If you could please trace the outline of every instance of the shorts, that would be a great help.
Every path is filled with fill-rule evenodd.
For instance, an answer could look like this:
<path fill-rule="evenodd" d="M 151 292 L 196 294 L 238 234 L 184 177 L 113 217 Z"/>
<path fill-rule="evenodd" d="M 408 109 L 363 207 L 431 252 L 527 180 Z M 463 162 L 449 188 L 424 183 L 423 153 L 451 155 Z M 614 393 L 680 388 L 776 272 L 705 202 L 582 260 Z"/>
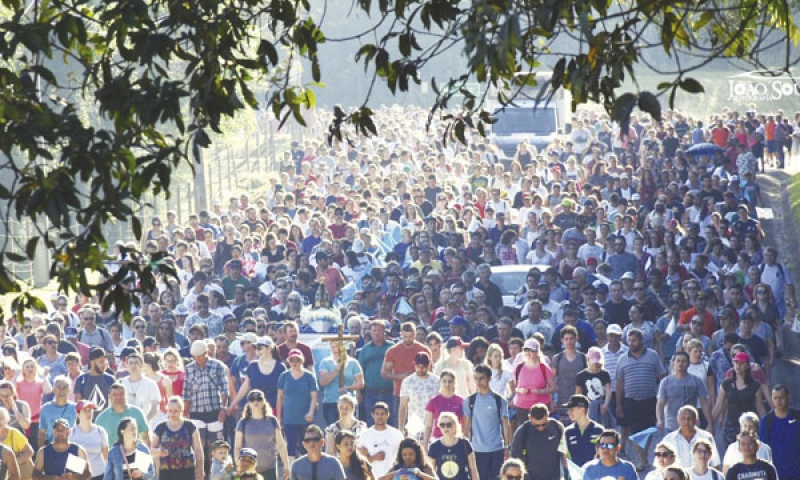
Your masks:
<path fill-rule="evenodd" d="M 656 397 L 639 400 L 628 398 L 623 398 L 623 408 L 624 416 L 617 419 L 619 425 L 629 428 L 630 434 L 634 434 L 656 425 Z"/>
<path fill-rule="evenodd" d="M 769 140 L 765 143 L 767 143 L 767 149 L 769 153 L 776 153 L 778 150 L 778 142 L 775 140 Z"/>
<path fill-rule="evenodd" d="M 285 424 L 284 429 L 286 439 L 288 455 L 292 457 L 298 457 L 304 455 L 306 452 L 303 446 L 303 438 L 308 424 Z"/>

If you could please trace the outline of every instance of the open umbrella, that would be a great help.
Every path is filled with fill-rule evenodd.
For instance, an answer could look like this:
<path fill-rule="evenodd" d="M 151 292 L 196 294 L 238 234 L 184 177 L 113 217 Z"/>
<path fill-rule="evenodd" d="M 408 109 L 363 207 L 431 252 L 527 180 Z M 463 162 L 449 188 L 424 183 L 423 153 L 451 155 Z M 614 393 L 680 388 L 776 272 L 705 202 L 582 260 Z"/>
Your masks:
<path fill-rule="evenodd" d="M 699 143 L 687 149 L 686 153 L 692 155 L 711 155 L 724 152 L 724 149 L 713 143 Z"/>

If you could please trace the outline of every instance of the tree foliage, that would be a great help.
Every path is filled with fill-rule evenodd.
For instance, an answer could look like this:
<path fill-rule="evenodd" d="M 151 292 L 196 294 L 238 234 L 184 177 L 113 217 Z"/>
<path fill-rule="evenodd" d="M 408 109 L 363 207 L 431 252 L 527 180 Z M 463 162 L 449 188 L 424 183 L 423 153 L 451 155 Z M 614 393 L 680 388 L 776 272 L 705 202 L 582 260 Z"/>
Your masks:
<path fill-rule="evenodd" d="M 463 141 L 466 128 L 483 130 L 491 115 L 482 110 L 489 88 L 476 95 L 466 87 L 472 81 L 504 93 L 536 81 L 534 71 L 553 70 L 551 89 L 570 89 L 575 103 L 598 102 L 624 124 L 634 106 L 660 117 L 659 95 L 667 94 L 671 105 L 678 90 L 702 94 L 703 88 L 690 74 L 716 58 L 733 58 L 761 68 L 760 54 L 768 49 L 785 48 L 785 72 L 796 60 L 791 53 L 800 36 L 793 19 L 795 2 L 758 0 L 625 0 L 581 0 L 564 2 L 549 0 L 354 0 L 351 9 L 374 18 L 374 26 L 345 38 L 327 38 L 322 27 L 327 8 L 318 16 L 306 0 L 112 0 L 104 3 L 81 0 L 0 0 L 7 12 L 0 26 L 0 172 L 0 200 L 6 204 L 4 220 L 27 218 L 37 220 L 38 234 L 25 246 L 26 257 L 32 258 L 40 241 L 52 254 L 51 272 L 62 290 L 100 291 L 119 311 L 128 312 L 135 288 L 123 281 L 135 272 L 142 281 L 140 289 L 152 288 L 154 271 L 168 271 L 158 258 L 140 261 L 135 253 L 117 274 L 101 284 L 92 284 L 87 271 L 105 271 L 107 242 L 101 229 L 108 221 L 130 220 L 138 236 L 142 227 L 136 216 L 148 192 L 168 196 L 173 171 L 182 163 L 193 164 L 189 153 L 192 142 L 201 147 L 210 145 L 209 131 L 219 132 L 222 120 L 246 108 L 267 105 L 282 122 L 291 117 L 303 124 L 302 109 L 315 105 L 314 91 L 324 79 L 318 56 L 322 44 L 357 40 L 361 46 L 347 53 L 360 61 L 372 83 L 359 109 L 336 108 L 330 137 L 342 139 L 346 127 L 360 133 L 376 133 L 368 98 L 376 86 L 399 94 L 422 82 L 427 68 L 448 50 L 463 52 L 463 68 L 449 78 L 429 79 L 437 97 L 430 111 L 450 121 L 446 135 Z M 666 77 L 658 92 L 618 95 L 622 84 L 647 67 Z M 8 264 L 26 259 L 8 249 L 9 238 L 0 252 L 0 293 L 23 292 L 23 286 L 11 275 Z M 302 86 L 292 68 L 299 60 L 307 67 L 312 81 Z M 19 306 L 42 306 L 33 296 L 21 295 Z M 260 82 L 268 92 L 262 100 L 252 92 Z M 501 102 L 513 102 L 514 94 L 499 93 Z M 659 62 L 647 62 L 653 50 L 659 51 Z M 83 104 L 90 105 L 89 119 L 80 114 Z M 71 82 L 60 73 L 67 68 Z"/>

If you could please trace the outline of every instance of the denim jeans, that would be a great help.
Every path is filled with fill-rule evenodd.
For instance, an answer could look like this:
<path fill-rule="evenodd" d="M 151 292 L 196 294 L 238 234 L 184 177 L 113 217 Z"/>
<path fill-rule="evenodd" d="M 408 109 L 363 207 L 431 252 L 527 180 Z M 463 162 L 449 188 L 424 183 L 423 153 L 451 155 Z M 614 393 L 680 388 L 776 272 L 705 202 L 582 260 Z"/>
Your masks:
<path fill-rule="evenodd" d="M 478 475 L 480 479 L 493 479 L 497 478 L 504 462 L 504 451 L 503 449 L 493 452 L 475 452 Z"/>

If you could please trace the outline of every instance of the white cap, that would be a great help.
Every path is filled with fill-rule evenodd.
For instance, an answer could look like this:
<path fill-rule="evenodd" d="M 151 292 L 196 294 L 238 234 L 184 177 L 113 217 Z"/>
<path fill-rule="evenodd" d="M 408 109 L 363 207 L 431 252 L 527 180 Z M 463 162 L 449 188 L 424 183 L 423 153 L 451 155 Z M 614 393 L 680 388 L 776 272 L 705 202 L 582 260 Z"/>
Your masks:
<path fill-rule="evenodd" d="M 200 339 L 201 340 L 196 340 L 192 343 L 191 347 L 190 352 L 192 356 L 200 356 L 206 354 L 208 351 L 208 346 L 204 340 Z"/>

